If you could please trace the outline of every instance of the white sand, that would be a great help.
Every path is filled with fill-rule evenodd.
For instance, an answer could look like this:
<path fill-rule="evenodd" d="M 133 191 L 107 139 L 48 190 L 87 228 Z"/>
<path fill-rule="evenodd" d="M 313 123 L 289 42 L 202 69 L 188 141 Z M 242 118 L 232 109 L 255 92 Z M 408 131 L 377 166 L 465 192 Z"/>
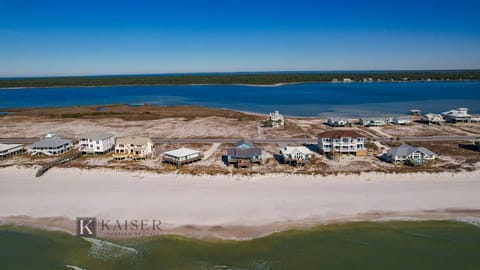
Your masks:
<path fill-rule="evenodd" d="M 385 211 L 400 212 L 455 208 L 462 209 L 480 209 L 480 172 L 453 174 L 449 173 L 435 174 L 388 175 L 372 173 L 355 176 L 333 176 L 329 177 L 311 176 L 288 176 L 274 175 L 243 178 L 228 176 L 208 176 L 162 175 L 93 170 L 65 169 L 54 168 L 39 179 L 34 177 L 34 169 L 0 168 L 0 217 L 15 215 L 26 215 L 34 217 L 44 217 L 61 216 L 72 218 L 79 216 L 95 216 L 105 218 L 137 218 L 160 219 L 163 223 L 176 226 L 189 224 L 200 225 L 256 225 L 307 219 L 332 219 L 371 212 Z"/>

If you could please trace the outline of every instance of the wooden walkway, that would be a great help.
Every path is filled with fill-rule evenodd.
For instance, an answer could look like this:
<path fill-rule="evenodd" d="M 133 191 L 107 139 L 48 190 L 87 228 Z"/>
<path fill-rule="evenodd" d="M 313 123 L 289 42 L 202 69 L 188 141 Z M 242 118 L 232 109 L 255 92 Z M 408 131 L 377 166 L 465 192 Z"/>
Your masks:
<path fill-rule="evenodd" d="M 38 170 L 35 176 L 38 177 L 42 176 L 46 171 L 53 167 L 57 165 L 63 164 L 67 162 L 78 158 L 82 156 L 83 155 L 82 152 L 76 151 L 74 152 L 68 153 L 51 162 L 44 165 L 40 168 Z"/>

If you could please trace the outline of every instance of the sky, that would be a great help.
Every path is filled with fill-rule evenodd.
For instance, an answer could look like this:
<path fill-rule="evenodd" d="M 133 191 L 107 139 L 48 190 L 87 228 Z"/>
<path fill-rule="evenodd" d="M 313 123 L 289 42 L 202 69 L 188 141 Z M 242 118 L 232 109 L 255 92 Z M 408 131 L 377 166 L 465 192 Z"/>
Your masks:
<path fill-rule="evenodd" d="M 0 77 L 33 76 L 48 76 L 214 72 L 285 71 L 378 70 L 435 69 L 480 69 L 480 1 L 472 0 L 443 1 L 419 0 L 308 1 L 260 0 L 160 1 L 90 1 L 46 0 L 42 1 L 0 0 Z"/>

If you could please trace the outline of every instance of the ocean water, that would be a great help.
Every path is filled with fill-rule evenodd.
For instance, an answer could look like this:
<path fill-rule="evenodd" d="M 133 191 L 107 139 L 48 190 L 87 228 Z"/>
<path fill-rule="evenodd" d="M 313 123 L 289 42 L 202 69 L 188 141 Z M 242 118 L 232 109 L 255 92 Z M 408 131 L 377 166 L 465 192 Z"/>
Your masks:
<path fill-rule="evenodd" d="M 350 223 L 323 226 L 307 231 L 288 231 L 249 241 L 204 241 L 172 236 L 104 241 L 79 238 L 62 232 L 44 231 L 22 227 L 0 226 L 0 269 L 134 269 L 229 269 L 234 270 L 315 269 L 392 269 L 480 269 L 480 227 L 465 222 L 445 221 L 390 221 L 388 222 L 372 222 Z"/>
<path fill-rule="evenodd" d="M 420 109 L 425 112 L 441 112 L 458 107 L 468 107 L 472 113 L 480 113 L 480 81 L 449 81 L 447 82 L 403 82 L 347 83 L 309 83 L 278 86 L 209 85 L 173 86 L 124 86 L 102 87 L 39 88 L 31 89 L 0 89 L 0 109 L 6 111 L 10 108 L 31 107 L 56 107 L 90 105 L 117 104 L 128 104 L 135 105 L 144 104 L 167 105 L 195 105 L 255 112 L 262 113 L 278 110 L 287 115 L 300 116 L 350 116 L 395 115 L 408 113 L 409 109 Z"/>

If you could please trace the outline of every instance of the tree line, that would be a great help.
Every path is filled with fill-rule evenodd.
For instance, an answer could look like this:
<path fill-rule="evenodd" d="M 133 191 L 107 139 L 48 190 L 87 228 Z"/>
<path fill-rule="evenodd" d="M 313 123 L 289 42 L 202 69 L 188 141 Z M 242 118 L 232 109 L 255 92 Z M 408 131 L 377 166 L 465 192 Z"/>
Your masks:
<path fill-rule="evenodd" d="M 200 84 L 244 84 L 263 85 L 306 82 L 327 82 L 336 80 L 341 81 L 346 78 L 356 81 L 408 81 L 431 80 L 480 80 L 480 70 L 469 70 L 467 71 L 424 71 L 368 72 L 346 72 L 314 73 L 258 73 L 224 74 L 152 75 L 140 75 L 85 77 L 62 77 L 28 78 L 10 78 L 0 79 L 0 88 L 23 87 L 47 87 L 90 86 L 145 85 L 177 85 Z"/>

